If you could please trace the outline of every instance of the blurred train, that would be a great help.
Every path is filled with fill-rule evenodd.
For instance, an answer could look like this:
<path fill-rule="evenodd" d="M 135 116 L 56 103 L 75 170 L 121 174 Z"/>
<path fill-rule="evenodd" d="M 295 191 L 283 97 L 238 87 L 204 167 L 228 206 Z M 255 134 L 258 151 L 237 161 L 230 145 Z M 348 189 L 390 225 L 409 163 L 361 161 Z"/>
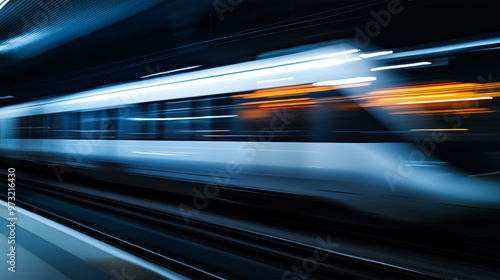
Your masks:
<path fill-rule="evenodd" d="M 211 69 L 192 70 L 130 83 L 99 88 L 74 94 L 0 108 L 0 151 L 3 158 L 13 163 L 23 161 L 54 166 L 54 173 L 61 179 L 70 171 L 103 180 L 156 188 L 192 195 L 192 190 L 170 184 L 159 184 L 154 179 L 170 179 L 216 185 L 229 190 L 300 195 L 330 200 L 347 208 L 394 220 L 436 220 L 469 215 L 497 214 L 500 206 L 500 188 L 498 184 L 500 83 L 495 82 L 499 73 L 490 59 L 498 56 L 499 39 L 485 39 L 479 41 L 393 51 L 362 52 L 347 41 L 331 42 L 277 51 L 261 55 L 257 60 Z"/>

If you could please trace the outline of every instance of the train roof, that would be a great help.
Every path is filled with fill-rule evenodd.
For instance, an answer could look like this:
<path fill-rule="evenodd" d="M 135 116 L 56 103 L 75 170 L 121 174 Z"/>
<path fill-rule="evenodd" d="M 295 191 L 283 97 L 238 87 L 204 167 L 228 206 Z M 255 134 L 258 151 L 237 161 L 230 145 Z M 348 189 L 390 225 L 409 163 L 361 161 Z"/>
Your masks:
<path fill-rule="evenodd" d="M 53 107 L 55 111 L 69 111 L 64 106 L 74 106 L 75 111 L 84 108 L 80 106 L 75 106 L 75 104 L 88 101 L 105 102 L 117 97 L 127 99 L 126 95 L 134 94 L 142 96 L 138 98 L 132 98 L 128 101 L 116 102 L 116 106 L 159 99 L 148 95 L 155 90 L 149 91 L 147 98 L 144 93 L 146 89 L 171 88 L 177 88 L 181 86 L 198 86 L 210 79 L 213 83 L 224 82 L 225 83 L 235 79 L 247 79 L 260 80 L 275 76 L 282 76 L 288 72 L 306 70 L 315 64 L 331 61 L 331 65 L 341 64 L 342 62 L 360 60 L 356 53 L 360 51 L 344 41 L 326 43 L 316 44 L 305 47 L 300 47 L 299 52 L 288 51 L 280 53 L 269 53 L 262 59 L 230 65 L 214 68 L 176 74 L 97 88 L 78 93 L 44 99 L 8 106 L 0 109 L 0 116 L 8 111 L 10 115 L 14 111 L 21 115 L 29 115 L 42 113 L 40 107 Z M 234 88 L 240 88 L 236 91 L 241 91 L 270 87 L 266 84 L 261 84 L 254 81 L 251 86 L 241 83 L 230 86 L 224 85 L 228 92 L 235 92 Z M 204 92 L 194 91 L 188 95 L 178 96 L 172 94 L 167 96 L 163 95 L 162 99 L 168 99 L 182 97 L 192 97 L 226 92 L 219 87 L 214 93 L 208 89 Z M 100 104 L 94 103 L 97 107 L 111 107 L 110 103 Z M 272 86 L 279 86 L 288 85 L 284 79 L 283 83 L 277 82 Z M 296 82 L 300 83 L 299 77 Z M 55 107 L 62 107 L 57 109 Z"/>

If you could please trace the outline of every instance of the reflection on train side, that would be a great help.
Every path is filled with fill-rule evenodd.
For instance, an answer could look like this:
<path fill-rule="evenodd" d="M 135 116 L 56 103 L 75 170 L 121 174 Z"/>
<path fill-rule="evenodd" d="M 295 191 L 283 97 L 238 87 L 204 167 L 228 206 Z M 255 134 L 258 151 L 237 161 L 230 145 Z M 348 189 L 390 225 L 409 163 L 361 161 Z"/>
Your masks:
<path fill-rule="evenodd" d="M 500 136 L 500 132 L 498 124 L 500 104 L 496 98 L 500 96 L 500 83 L 489 83 L 441 82 L 375 90 L 357 98 L 365 101 L 365 107 L 380 107 L 396 117 L 400 115 L 411 115 L 415 123 L 409 129 L 415 132 L 436 131 L 461 133 L 452 136 L 470 136 L 482 140 L 496 136 Z M 434 127 L 424 126 L 433 120 Z"/>

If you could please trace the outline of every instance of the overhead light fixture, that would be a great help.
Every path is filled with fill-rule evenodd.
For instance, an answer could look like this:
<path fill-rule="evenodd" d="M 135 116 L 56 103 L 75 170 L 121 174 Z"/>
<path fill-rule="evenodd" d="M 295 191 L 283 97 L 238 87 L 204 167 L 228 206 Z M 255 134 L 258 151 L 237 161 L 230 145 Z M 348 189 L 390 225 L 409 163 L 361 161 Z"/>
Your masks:
<path fill-rule="evenodd" d="M 140 78 L 147 78 L 162 75 L 178 72 L 189 70 L 197 68 L 202 67 L 202 65 L 194 65 L 196 66 L 192 66 L 178 69 L 166 71 L 164 72 L 156 73 L 149 75 L 143 76 Z"/>
<path fill-rule="evenodd" d="M 2 9 L 7 3 L 8 2 L 10 1 L 8 0 L 0 0 L 0 9 Z"/>
<path fill-rule="evenodd" d="M 373 68 L 372 67 L 371 71 L 377 71 L 393 69 L 403 68 L 418 67 L 416 66 L 430 65 L 433 63 L 426 61 L 425 62 L 421 62 L 415 63 L 405 64 L 389 66 Z"/>

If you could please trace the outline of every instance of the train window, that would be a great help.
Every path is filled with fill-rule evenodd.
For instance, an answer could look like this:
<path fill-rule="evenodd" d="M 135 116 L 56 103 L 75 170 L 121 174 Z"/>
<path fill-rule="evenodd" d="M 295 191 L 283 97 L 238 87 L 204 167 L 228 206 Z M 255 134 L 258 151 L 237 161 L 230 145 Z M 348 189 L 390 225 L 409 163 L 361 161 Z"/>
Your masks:
<path fill-rule="evenodd" d="M 104 138 L 104 132 L 101 128 L 102 124 L 102 115 L 103 111 L 86 111 L 81 114 L 81 123 L 80 128 L 81 133 L 80 137 L 84 139 L 93 139 L 100 140 Z"/>
<path fill-rule="evenodd" d="M 21 118 L 15 118 L 14 121 L 14 130 L 12 132 L 13 138 L 18 139 L 22 139 L 21 134 Z"/>
<path fill-rule="evenodd" d="M 191 101 L 187 100 L 181 101 L 171 101 L 167 102 L 167 107 L 165 111 L 165 135 L 167 140 L 190 140 L 191 129 L 191 125 L 193 120 L 191 109 Z"/>
<path fill-rule="evenodd" d="M 46 138 L 49 139 L 54 139 L 54 131 L 53 133 L 54 128 L 55 114 L 49 114 L 47 120 L 47 127 Z"/>
<path fill-rule="evenodd" d="M 119 124 L 118 120 L 119 116 L 119 110 L 117 109 L 109 109 L 105 111 L 106 116 L 103 125 L 102 129 L 103 128 L 106 130 L 105 139 L 112 140 L 118 139 Z"/>
<path fill-rule="evenodd" d="M 140 138 L 144 140 L 154 140 L 158 139 L 158 133 L 159 135 L 158 126 L 159 121 L 158 118 L 159 113 L 157 108 L 159 104 L 155 103 L 140 104 L 141 112 L 141 120 L 139 120 L 140 128 Z"/>
<path fill-rule="evenodd" d="M 81 128 L 82 133 L 81 137 L 86 139 L 107 140 L 118 139 L 118 122 L 119 114 L 118 109 L 106 109 L 102 110 L 85 112 L 82 115 L 81 124 Z M 75 115 L 75 117 L 79 117 L 79 115 Z"/>
<path fill-rule="evenodd" d="M 122 138 L 129 140 L 156 140 L 160 138 L 161 134 L 160 128 L 161 129 L 159 117 L 160 113 L 159 108 L 159 103 L 146 103 L 133 105 L 121 108 L 120 112 L 122 120 L 121 124 L 124 131 Z M 118 110 L 111 114 L 117 116 L 112 118 L 118 119 Z M 117 130 L 118 121 L 113 124 L 115 125 Z"/>
<path fill-rule="evenodd" d="M 335 141 L 344 142 L 387 141 L 391 139 L 392 134 L 372 116 L 355 102 L 334 91 L 325 91 L 320 94 L 305 92 L 302 96 L 285 97 L 273 97 L 256 95 L 255 98 L 244 95 L 223 95 L 212 97 L 205 97 L 193 100 L 179 100 L 136 104 L 118 109 L 109 109 L 93 111 L 57 113 L 52 115 L 23 117 L 18 119 L 18 137 L 24 139 L 41 139 L 45 137 L 57 139 L 102 139 L 109 140 L 118 139 L 135 140 L 195 140 L 238 141 L 255 139 L 282 142 L 298 141 L 323 142 Z M 49 127 L 45 133 L 44 125 Z"/>
<path fill-rule="evenodd" d="M 343 96 L 334 90 L 316 91 L 309 91 L 307 86 L 298 86 L 261 90 L 251 93 L 232 95 L 238 104 L 236 128 L 239 132 L 233 134 L 233 139 L 253 137 L 258 136 L 260 140 L 288 142 L 292 141 L 325 142 L 337 141 L 341 142 L 372 141 L 386 141 L 393 138 L 391 133 L 363 108 L 350 99 Z"/>
<path fill-rule="evenodd" d="M 212 131 L 210 130 L 211 124 L 211 114 L 210 99 L 200 99 L 192 102 L 193 106 L 192 111 L 191 131 L 191 135 L 192 139 L 203 140 L 206 138 L 207 132 L 208 134 Z"/>
<path fill-rule="evenodd" d="M 58 119 L 57 124 L 58 122 L 58 126 L 57 128 L 59 137 L 56 137 L 62 139 L 67 139 L 69 132 L 67 129 L 68 127 L 69 121 L 67 117 L 66 113 L 61 113 L 57 114 Z"/>
<path fill-rule="evenodd" d="M 273 126 L 278 126 L 278 129 L 274 131 L 274 137 L 275 141 L 306 141 L 308 138 L 310 129 L 312 125 L 311 118 L 312 113 L 316 107 L 315 105 L 307 105 L 303 106 L 299 105 L 300 106 L 294 106 L 287 108 L 276 108 L 272 110 L 273 119 L 271 118 L 268 125 L 270 129 Z M 279 126 L 275 123 L 271 123 L 271 121 L 276 119 L 280 120 L 282 118 L 286 118 L 286 120 L 282 120 L 283 124 L 282 125 L 283 129 L 279 129 Z"/>
<path fill-rule="evenodd" d="M 236 137 L 242 139 L 250 137 L 258 137 L 262 141 L 306 141 L 308 134 L 308 130 L 310 126 L 310 115 L 311 111 L 315 105 L 307 97 L 301 96 L 291 98 L 287 97 L 273 98 L 275 97 L 237 98 L 238 108 L 237 112 L 238 118 L 236 125 L 237 132 Z"/>
<path fill-rule="evenodd" d="M 36 116 L 31 116 L 30 119 L 30 138 L 33 139 L 43 139 L 43 132 L 44 120 L 43 115 L 38 115 Z"/>
<path fill-rule="evenodd" d="M 79 112 L 69 112 L 67 113 L 63 116 L 67 118 L 67 131 L 68 129 L 66 136 L 67 139 L 79 139 L 82 137 L 81 132 L 81 113 Z"/>
<path fill-rule="evenodd" d="M 150 140 L 159 140 L 161 133 L 159 129 L 159 125 L 162 121 L 158 119 L 161 113 L 159 109 L 160 105 L 158 102 L 152 102 L 154 103 L 141 104 L 143 113 L 144 120 L 141 122 L 142 126 L 143 139 Z"/>
<path fill-rule="evenodd" d="M 43 131 L 44 132 L 44 115 L 38 115 L 36 116 L 28 116 L 19 118 L 17 122 L 17 137 L 20 139 L 44 139 Z"/>
<path fill-rule="evenodd" d="M 20 118 L 15 118 L 10 121 L 11 120 L 7 120 L 9 126 L 12 125 L 12 129 L 7 129 L 5 132 L 5 138 L 12 139 L 19 139 L 20 137 Z"/>
<path fill-rule="evenodd" d="M 229 139 L 233 137 L 228 138 L 232 133 L 234 121 L 236 117 L 235 113 L 235 109 L 233 104 L 233 100 L 229 95 L 224 97 L 217 97 L 212 99 L 212 105 L 211 109 L 212 113 L 212 116 L 216 116 L 216 118 L 211 119 L 211 131 L 208 133 L 206 133 L 206 137 L 210 137 L 210 139 L 220 139 L 221 136 L 225 139 Z"/>
<path fill-rule="evenodd" d="M 51 132 L 50 134 L 52 139 L 65 139 L 68 131 L 67 130 L 67 125 L 68 121 L 66 117 L 65 118 L 64 113 L 55 113 L 57 114 L 53 114 L 50 120 L 50 128 Z"/>
<path fill-rule="evenodd" d="M 120 139 L 127 140 L 134 140 L 137 135 L 138 125 L 138 121 L 135 121 L 134 118 L 139 116 L 140 114 L 137 112 L 139 107 L 138 104 L 130 104 L 119 109 L 119 116 L 120 120 L 119 124 L 120 130 L 119 129 L 120 136 L 119 134 Z"/>
<path fill-rule="evenodd" d="M 22 117 L 18 119 L 18 138 L 21 139 L 29 139 L 30 135 L 29 136 L 30 130 L 30 117 Z"/>
<path fill-rule="evenodd" d="M 121 109 L 122 118 L 123 118 L 122 126 L 124 130 L 123 139 L 130 140 L 136 140 L 141 139 L 141 122 L 140 118 L 142 117 L 142 109 L 139 104 L 133 104 L 135 105 L 128 106 Z"/>
<path fill-rule="evenodd" d="M 387 129 L 362 107 L 352 100 L 346 97 L 340 95 L 334 91 L 327 91 L 331 96 L 315 99 L 320 105 L 313 113 L 311 124 L 311 140 L 316 141 L 354 142 L 377 141 L 387 141 L 392 134 Z"/>
<path fill-rule="evenodd" d="M 48 115 L 44 115 L 44 122 L 43 135 L 44 139 L 50 139 L 51 137 L 51 120 L 53 116 L 52 114 L 46 114 Z"/>

